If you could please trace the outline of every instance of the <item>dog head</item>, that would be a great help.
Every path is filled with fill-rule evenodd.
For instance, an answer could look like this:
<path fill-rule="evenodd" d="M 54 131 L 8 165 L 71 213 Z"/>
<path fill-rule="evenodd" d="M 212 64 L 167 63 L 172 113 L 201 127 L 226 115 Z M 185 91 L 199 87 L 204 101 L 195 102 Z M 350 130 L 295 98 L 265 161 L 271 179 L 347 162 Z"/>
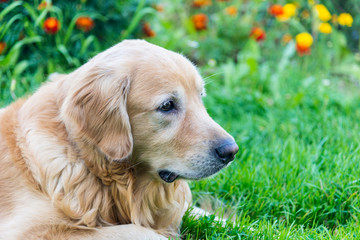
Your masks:
<path fill-rule="evenodd" d="M 198 179 L 210 176 L 229 164 L 233 160 L 238 148 L 233 138 L 215 122 L 208 115 L 201 99 L 205 95 L 204 82 L 192 63 L 182 56 L 141 40 L 131 40 L 120 43 L 96 56 L 69 76 L 73 81 L 68 84 L 68 89 L 62 109 L 63 116 L 68 129 L 72 129 L 75 136 L 81 136 L 82 141 L 86 140 L 110 159 L 122 161 L 128 159 L 135 165 L 142 166 L 142 171 L 149 173 L 156 179 L 161 179 L 166 182 L 172 182 L 179 177 L 187 179 Z"/>

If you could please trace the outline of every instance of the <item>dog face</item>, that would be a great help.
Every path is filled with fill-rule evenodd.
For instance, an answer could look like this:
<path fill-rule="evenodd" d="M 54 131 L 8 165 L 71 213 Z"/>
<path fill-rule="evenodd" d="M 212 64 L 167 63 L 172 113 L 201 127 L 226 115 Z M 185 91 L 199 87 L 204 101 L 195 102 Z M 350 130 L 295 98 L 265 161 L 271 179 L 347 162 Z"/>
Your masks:
<path fill-rule="evenodd" d="M 142 171 L 149 173 L 156 179 L 161 179 L 166 182 L 172 182 L 179 177 L 187 179 L 198 179 L 212 175 L 227 165 L 233 160 L 238 148 L 233 138 L 209 117 L 202 102 L 202 98 L 205 94 L 203 81 L 196 69 L 187 59 L 180 55 L 143 41 L 125 41 L 95 57 L 84 70 L 78 70 L 73 79 L 88 79 L 75 84 L 70 90 L 70 98 L 65 101 L 65 114 L 73 120 L 67 122 L 77 129 L 76 133 L 84 135 L 111 159 L 130 159 L 134 165 L 142 166 Z"/>

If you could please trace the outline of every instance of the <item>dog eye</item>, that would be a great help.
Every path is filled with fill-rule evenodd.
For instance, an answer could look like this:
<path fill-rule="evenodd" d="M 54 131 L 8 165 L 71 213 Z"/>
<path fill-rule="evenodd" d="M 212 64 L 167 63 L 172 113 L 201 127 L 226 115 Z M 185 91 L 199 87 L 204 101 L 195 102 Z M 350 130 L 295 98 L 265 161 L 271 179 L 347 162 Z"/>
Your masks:
<path fill-rule="evenodd" d="M 159 110 L 163 112 L 170 112 L 175 109 L 175 106 L 174 101 L 170 100 L 165 102 L 160 106 Z"/>

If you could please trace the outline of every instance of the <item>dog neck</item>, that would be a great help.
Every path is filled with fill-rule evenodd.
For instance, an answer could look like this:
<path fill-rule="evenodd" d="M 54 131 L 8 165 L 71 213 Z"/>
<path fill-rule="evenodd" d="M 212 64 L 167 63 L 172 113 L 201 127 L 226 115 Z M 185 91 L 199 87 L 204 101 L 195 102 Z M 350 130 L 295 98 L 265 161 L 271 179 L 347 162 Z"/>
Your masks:
<path fill-rule="evenodd" d="M 157 230 L 161 234 L 168 236 L 174 236 L 178 233 L 181 220 L 185 212 L 191 201 L 191 194 L 188 185 L 185 181 L 181 180 L 170 183 L 165 183 L 158 179 L 154 179 L 147 170 L 143 166 L 135 164 L 131 164 L 132 160 L 128 159 L 122 162 L 110 160 L 93 146 L 91 146 L 85 141 L 76 144 L 81 146 L 77 148 L 80 155 L 90 172 L 98 178 L 111 195 L 113 207 L 112 211 L 116 214 L 106 221 L 108 222 L 125 224 L 132 223 Z"/>

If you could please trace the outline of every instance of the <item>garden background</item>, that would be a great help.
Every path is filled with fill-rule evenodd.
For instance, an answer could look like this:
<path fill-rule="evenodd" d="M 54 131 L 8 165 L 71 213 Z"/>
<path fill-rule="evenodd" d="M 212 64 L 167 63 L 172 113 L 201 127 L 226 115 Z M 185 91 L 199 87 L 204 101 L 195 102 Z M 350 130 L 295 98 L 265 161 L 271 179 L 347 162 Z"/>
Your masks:
<path fill-rule="evenodd" d="M 169 0 L 153 1 L 143 0 L 133 1 L 117 0 L 99 1 L 91 0 L 69 1 L 22 1 L 0 0 L 0 107 L 36 90 L 51 72 L 70 72 L 101 51 L 124 39 L 141 38 L 171 50 L 182 53 L 197 65 L 207 84 L 207 96 L 204 101 L 210 115 L 235 137 L 240 149 L 236 159 L 232 165 L 214 177 L 200 181 L 190 182 L 196 205 L 225 216 L 231 220 L 225 226 L 214 221 L 214 215 L 196 220 L 186 215 L 181 230 L 183 238 L 189 239 L 360 239 L 360 126 L 360 55 L 359 51 L 360 5 L 359 0 L 310 0 L 278 1 L 252 0 Z"/>

